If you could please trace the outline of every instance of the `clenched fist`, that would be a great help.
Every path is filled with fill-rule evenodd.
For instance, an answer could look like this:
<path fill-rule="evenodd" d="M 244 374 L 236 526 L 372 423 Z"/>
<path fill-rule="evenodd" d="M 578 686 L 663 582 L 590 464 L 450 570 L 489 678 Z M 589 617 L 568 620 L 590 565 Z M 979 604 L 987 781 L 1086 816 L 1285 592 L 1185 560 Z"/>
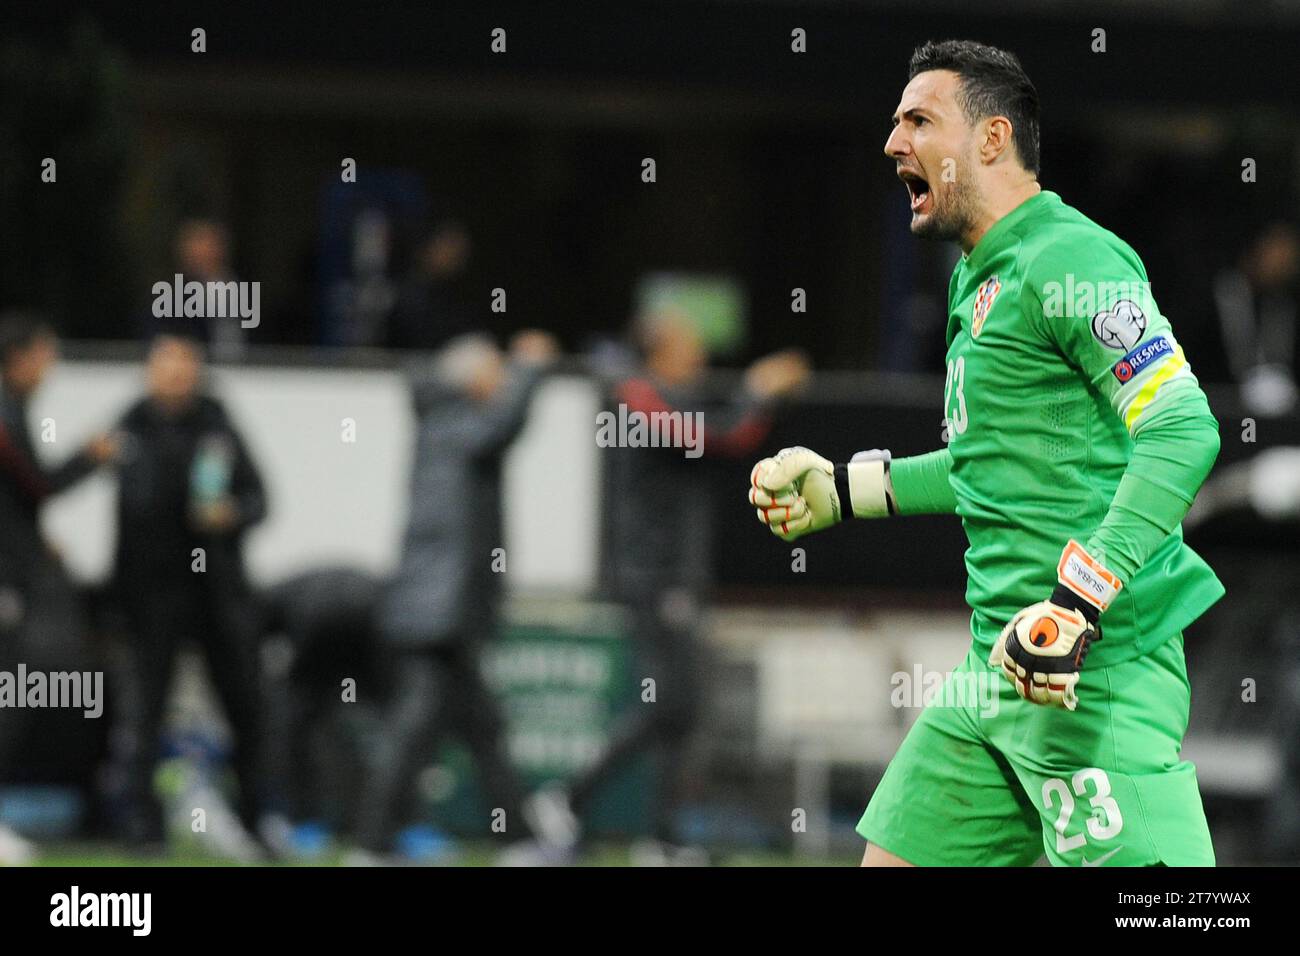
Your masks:
<path fill-rule="evenodd" d="M 792 541 L 802 536 L 836 524 L 842 520 L 841 506 L 835 483 L 834 464 L 806 447 L 795 446 L 783 449 L 773 457 L 760 460 L 751 471 L 748 500 L 756 509 L 759 520 L 770 527 L 774 534 L 786 541 Z"/>

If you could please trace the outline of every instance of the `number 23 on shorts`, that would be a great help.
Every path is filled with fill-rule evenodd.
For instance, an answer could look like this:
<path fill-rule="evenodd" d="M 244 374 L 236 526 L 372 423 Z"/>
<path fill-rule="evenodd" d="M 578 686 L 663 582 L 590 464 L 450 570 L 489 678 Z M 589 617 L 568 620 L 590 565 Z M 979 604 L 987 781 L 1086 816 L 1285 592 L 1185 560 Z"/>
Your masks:
<path fill-rule="evenodd" d="M 1083 768 L 1068 779 L 1054 776 L 1044 780 L 1041 789 L 1042 806 L 1045 819 L 1049 819 L 1052 811 L 1057 811 L 1052 823 L 1055 833 L 1055 850 L 1058 857 L 1064 858 L 1091 843 L 1109 843 L 1119 835 L 1124 825 L 1123 816 L 1118 803 L 1112 794 L 1110 779 L 1106 772 L 1098 768 Z M 1086 799 L 1091 810 L 1081 828 L 1070 835 L 1071 824 L 1076 808 L 1076 798 Z M 1107 853 L 1096 855 L 1094 859 L 1089 859 L 1087 849 L 1082 853 L 1082 866 L 1098 866 L 1118 853 L 1123 847 L 1115 846 Z"/>

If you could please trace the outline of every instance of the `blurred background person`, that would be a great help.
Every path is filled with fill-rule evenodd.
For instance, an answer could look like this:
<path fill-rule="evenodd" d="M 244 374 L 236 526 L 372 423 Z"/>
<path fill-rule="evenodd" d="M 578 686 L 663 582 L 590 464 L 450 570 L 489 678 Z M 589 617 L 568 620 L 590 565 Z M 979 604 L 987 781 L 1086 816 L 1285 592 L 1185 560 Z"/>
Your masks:
<path fill-rule="evenodd" d="M 58 359 L 58 342 L 52 327 L 38 316 L 10 311 L 0 317 L 0 671 L 13 672 L 20 662 L 33 671 L 75 668 L 86 659 L 86 623 L 80 598 L 55 551 L 46 543 L 39 525 L 41 506 L 54 495 L 72 486 L 113 456 L 116 442 L 107 435 L 99 435 L 55 469 L 45 468 L 36 452 L 28 422 L 28 403 Z M 44 712 L 19 708 L 0 708 L 0 783 L 12 775 L 14 757 L 31 736 Z M 22 862 L 29 858 L 33 848 L 8 828 L 0 824 L 0 863 Z"/>
<path fill-rule="evenodd" d="M 469 234 L 461 223 L 451 219 L 440 222 L 416 249 L 412 269 L 402 284 L 396 306 L 391 316 L 388 345 L 392 347 L 432 349 L 473 330 L 474 322 L 464 295 L 463 282 L 472 248 Z"/>
<path fill-rule="evenodd" d="M 176 273 L 181 273 L 184 283 L 235 282 L 239 280 L 231 264 L 229 232 L 225 224 L 209 218 L 194 218 L 183 221 L 176 231 L 172 248 L 174 273 L 163 277 L 170 287 Z M 199 339 L 215 361 L 237 361 L 246 354 L 248 330 L 243 327 L 240 316 L 202 316 L 186 320 L 185 333 Z M 182 319 L 156 319 L 149 309 L 144 320 L 148 335 L 180 331 Z"/>
<path fill-rule="evenodd" d="M 134 843 L 157 844 L 166 838 L 161 808 L 154 787 L 164 709 L 178 650 L 189 640 L 201 647 L 214 686 L 233 731 L 233 764 L 240 793 L 235 807 L 245 828 L 253 833 L 261 807 L 259 751 L 263 729 L 259 695 L 258 623 L 242 563 L 243 534 L 266 515 L 266 503 L 261 479 L 238 430 L 221 403 L 204 391 L 204 356 L 200 342 L 175 335 L 159 335 L 150 346 L 145 371 L 147 393 L 121 419 L 122 448 L 118 460 L 118 531 L 113 589 L 124 610 L 130 632 L 131 688 L 127 725 L 125 836 Z"/>
<path fill-rule="evenodd" d="M 1297 395 L 1295 372 L 1297 332 L 1297 278 L 1300 274 L 1300 235 L 1291 223 L 1276 221 L 1260 233 L 1242 253 L 1236 265 L 1220 273 L 1215 280 L 1214 291 L 1223 344 L 1234 380 L 1241 386 L 1242 399 L 1249 409 L 1263 415 L 1275 416 L 1285 414 L 1295 406 Z"/>
<path fill-rule="evenodd" d="M 345 249 L 347 267 L 346 274 L 335 276 L 326 293 L 325 340 L 333 344 L 360 347 L 375 347 L 384 345 L 389 320 L 396 301 L 398 284 L 392 274 L 396 243 L 395 224 L 381 204 L 358 209 L 348 228 L 348 242 Z"/>
<path fill-rule="evenodd" d="M 1284 545 L 1282 553 L 1260 558 L 1261 571 L 1250 578 L 1259 581 L 1259 591 L 1251 591 L 1252 582 L 1243 583 L 1230 625 L 1236 634 L 1249 633 L 1257 656 L 1270 661 L 1278 676 L 1274 695 L 1279 705 L 1272 722 L 1278 762 L 1277 774 L 1260 814 L 1270 843 L 1256 852 L 1269 862 L 1294 865 L 1300 858 L 1300 624 L 1296 624 L 1300 603 L 1289 584 L 1295 580 L 1296 560 L 1295 533 L 1300 524 L 1300 446 L 1270 446 L 1243 460 L 1218 467 L 1203 486 L 1183 523 L 1185 528 L 1198 529 L 1216 522 L 1242 528 L 1244 534 L 1260 539 L 1262 532 L 1273 531 Z"/>
<path fill-rule="evenodd" d="M 508 357 L 485 335 L 470 335 L 453 340 L 427 365 L 412 371 L 412 394 L 417 422 L 408 522 L 398 572 L 379 604 L 378 623 L 391 674 L 382 740 L 371 749 L 360 808 L 357 862 L 370 862 L 389 849 L 418 769 L 431 755 L 439 733 L 454 723 L 471 750 L 490 809 L 505 810 L 505 831 L 511 838 L 525 830 L 519 785 L 505 749 L 504 729 L 498 706 L 480 674 L 480 653 L 484 643 L 497 637 L 504 554 L 501 481 L 503 456 L 524 425 L 531 398 L 546 368 L 559 352 L 553 337 L 540 331 L 524 331 L 514 337 Z M 478 837 L 493 837 L 492 818 L 485 815 Z"/>
<path fill-rule="evenodd" d="M 715 503 L 709 461 L 746 456 L 758 448 L 770 430 L 774 403 L 805 383 L 811 369 L 805 355 L 791 349 L 755 361 L 745 373 L 741 389 L 729 395 L 711 388 L 707 348 L 691 316 L 675 308 L 652 308 L 636 316 L 632 334 L 642 359 L 639 367 L 627 369 L 608 382 L 607 408 L 648 416 L 664 413 L 702 414 L 701 457 L 685 455 L 685 426 L 675 433 L 674 447 L 617 447 L 608 449 L 604 478 L 604 589 L 627 610 L 640 697 L 642 678 L 654 679 L 655 700 L 633 704 L 616 724 L 600 757 L 564 787 L 549 785 L 531 797 L 527 808 L 532 818 L 568 820 L 576 836 L 580 819 L 598 790 L 633 759 L 648 752 L 655 763 L 654 799 L 650 823 L 654 838 L 637 846 L 637 857 L 648 865 L 707 862 L 703 852 L 683 845 L 675 818 L 681 803 L 683 757 L 699 716 L 707 667 L 699 627 L 715 568 L 710 515 Z"/>
<path fill-rule="evenodd" d="M 350 567 L 326 567 L 297 573 L 273 586 L 263 599 L 263 620 L 269 641 L 284 640 L 284 654 L 273 654 L 266 675 L 266 765 L 278 819 L 262 830 L 280 856 L 317 857 L 327 849 L 332 838 L 347 831 L 357 818 L 357 803 L 365 730 L 370 729 L 375 712 L 373 690 L 383 679 L 376 628 L 376 609 L 385 584 L 379 577 Z M 362 692 L 345 696 L 345 680 Z"/>

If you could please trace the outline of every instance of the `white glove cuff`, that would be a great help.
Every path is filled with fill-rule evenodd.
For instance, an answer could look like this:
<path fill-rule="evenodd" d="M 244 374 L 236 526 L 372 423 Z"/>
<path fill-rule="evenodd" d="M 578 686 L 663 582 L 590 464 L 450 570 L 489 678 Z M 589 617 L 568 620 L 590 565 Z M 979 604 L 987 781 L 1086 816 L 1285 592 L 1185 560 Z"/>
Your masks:
<path fill-rule="evenodd" d="M 889 472 L 890 454 L 888 450 L 876 449 L 855 453 L 846 468 L 851 505 L 854 516 L 858 518 L 879 518 L 888 516 L 896 513 Z"/>

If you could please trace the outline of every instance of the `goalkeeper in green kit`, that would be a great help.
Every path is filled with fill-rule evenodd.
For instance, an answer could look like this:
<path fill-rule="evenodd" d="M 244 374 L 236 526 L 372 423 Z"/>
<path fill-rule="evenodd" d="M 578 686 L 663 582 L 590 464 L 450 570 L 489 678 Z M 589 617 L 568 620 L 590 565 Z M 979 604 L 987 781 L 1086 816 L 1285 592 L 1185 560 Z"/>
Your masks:
<path fill-rule="evenodd" d="M 787 541 L 850 518 L 956 513 L 964 525 L 973 647 L 949 680 L 994 676 L 1002 689 L 992 716 L 973 706 L 928 705 L 905 737 L 856 829 L 868 842 L 863 865 L 1030 865 L 1045 853 L 1052 865 L 1214 865 L 1214 856 L 1193 765 L 1179 757 L 1191 703 L 1181 632 L 1225 593 L 1213 570 L 1183 542 L 1180 523 L 1219 452 L 1218 425 L 1165 316 L 1151 297 L 1144 266 L 1129 245 L 1040 187 L 1038 94 L 1013 54 L 976 43 L 950 40 L 917 48 L 885 148 L 911 195 L 911 230 L 920 237 L 958 242 L 963 253 L 950 281 L 944 407 L 948 448 L 902 459 L 875 449 L 838 465 L 805 448 L 788 448 L 754 466 L 748 496 L 761 521 Z"/>

